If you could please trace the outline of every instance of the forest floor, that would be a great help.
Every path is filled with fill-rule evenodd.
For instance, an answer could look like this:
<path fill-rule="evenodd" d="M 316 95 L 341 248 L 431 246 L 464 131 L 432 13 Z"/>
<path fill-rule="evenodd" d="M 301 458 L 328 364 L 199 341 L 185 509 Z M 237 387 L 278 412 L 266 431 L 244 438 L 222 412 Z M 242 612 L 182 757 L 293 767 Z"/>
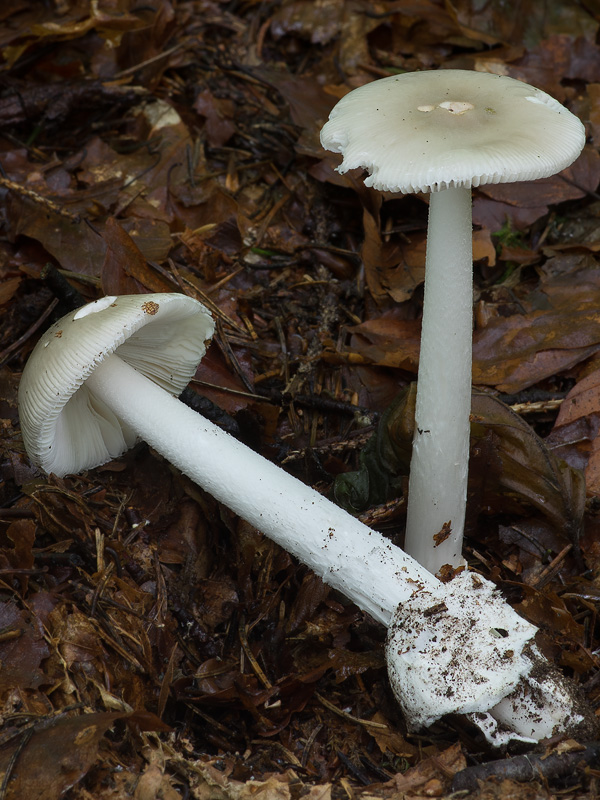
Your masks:
<path fill-rule="evenodd" d="M 598 2 L 521 1 L 508 13 L 503 2 L 420 0 L 295 0 L 284 2 L 181 0 L 5 0 L 0 18 L 0 646 L 0 799 L 205 800 L 450 797 L 457 772 L 502 757 L 495 779 L 471 787 L 475 798 L 597 798 L 600 762 L 581 757 L 564 777 L 544 765 L 523 773 L 519 748 L 494 753 L 462 719 L 446 719 L 418 734 L 408 732 L 388 683 L 384 657 L 385 629 L 142 444 L 102 468 L 62 479 L 40 474 L 26 457 L 18 422 L 17 391 L 22 370 L 41 332 L 72 307 L 105 295 L 180 291 L 206 304 L 216 319 L 216 336 L 192 384 L 218 425 L 330 497 L 337 477 L 358 469 L 359 455 L 396 397 L 417 378 L 428 197 L 401 196 L 365 188 L 360 170 L 338 175 L 339 157 L 322 150 L 318 134 L 333 105 L 351 89 L 378 78 L 414 70 L 454 68 L 504 74 L 539 87 L 570 108 L 586 125 L 589 141 L 577 162 L 560 175 L 535 182 L 484 186 L 474 191 L 475 327 L 473 383 L 512 408 L 502 420 L 474 430 L 465 553 L 471 567 L 494 581 L 517 610 L 538 627 L 542 651 L 580 686 L 591 709 L 600 708 L 600 285 L 600 59 Z M 391 475 L 372 465 L 370 486 L 350 499 L 362 519 L 401 545 L 405 519 L 406 449 L 413 420 L 398 402 L 378 429 Z M 584 753 L 586 742 L 556 740 L 542 746 L 540 753 Z"/>

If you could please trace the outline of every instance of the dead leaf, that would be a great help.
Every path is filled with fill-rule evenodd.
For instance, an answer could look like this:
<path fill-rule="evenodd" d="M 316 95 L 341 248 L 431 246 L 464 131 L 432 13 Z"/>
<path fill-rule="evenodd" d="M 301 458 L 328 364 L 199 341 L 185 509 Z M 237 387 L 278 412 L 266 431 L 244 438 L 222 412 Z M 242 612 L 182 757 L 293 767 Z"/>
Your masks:
<path fill-rule="evenodd" d="M 362 260 L 365 266 L 365 278 L 371 295 L 376 302 L 380 301 L 385 293 L 382 263 L 382 245 L 379 221 L 369 209 L 363 208 L 363 219 L 364 237 L 361 252 Z"/>
<path fill-rule="evenodd" d="M 117 294 L 136 294 L 141 293 L 149 289 L 156 292 L 172 292 L 173 286 L 148 266 L 147 259 L 129 233 L 113 218 L 109 216 L 105 225 L 104 237 L 107 247 L 106 254 L 101 274 L 103 291 L 106 295 Z"/>
<path fill-rule="evenodd" d="M 487 258 L 487 264 L 491 267 L 496 264 L 496 249 L 492 241 L 490 229 L 482 228 L 473 231 L 473 261 L 476 262 Z"/>
<path fill-rule="evenodd" d="M 515 393 L 548 377 L 564 371 L 581 362 L 600 349 L 600 318 L 594 311 L 572 311 L 568 312 L 535 312 L 528 314 L 503 318 L 491 318 L 485 328 L 475 332 L 473 344 L 473 380 L 475 384 L 495 386 L 499 390 L 506 393 Z"/>
<path fill-rule="evenodd" d="M 494 437 L 487 444 L 493 451 L 493 457 L 488 464 L 487 474 L 478 473 L 487 491 L 509 497 L 513 495 L 550 521 L 558 538 L 573 543 L 577 542 L 582 532 L 582 524 L 585 507 L 585 483 L 581 472 L 573 469 L 554 455 L 545 442 L 538 436 L 527 422 L 492 395 L 475 391 L 472 399 L 471 430 L 472 436 L 482 442 L 489 437 Z"/>
<path fill-rule="evenodd" d="M 589 100 L 589 111 L 590 125 L 592 132 L 592 138 L 593 144 L 597 147 L 600 143 L 600 83 L 590 83 L 587 87 L 587 93 Z"/>
<path fill-rule="evenodd" d="M 198 94 L 194 103 L 194 108 L 201 116 L 205 117 L 205 128 L 208 141 L 212 146 L 221 147 L 226 144 L 236 131 L 236 127 L 233 121 L 234 113 L 234 106 L 233 101 L 215 98 L 209 89 L 205 89 Z"/>
<path fill-rule="evenodd" d="M 33 726 L 31 732 L 24 731 L 0 748 L 0 774 L 5 775 L 8 768 L 12 767 L 6 795 L 7 800 L 57 800 L 86 774 L 96 759 L 100 742 L 107 730 L 118 720 L 124 718 L 123 714 L 105 712 L 70 717 L 63 715 L 46 720 Z M 23 748 L 18 754 L 15 765 L 10 763 L 20 745 L 22 736 L 28 737 Z"/>
<path fill-rule="evenodd" d="M 594 41 L 596 26 L 593 19 L 580 8 L 574 7 L 567 7 L 561 2 L 550 2 L 541 7 L 536 0 L 526 0 L 520 6 L 518 15 L 506 14 L 506 9 L 501 0 L 493 0 L 481 6 L 469 0 L 460 0 L 452 5 L 461 23 L 476 31 L 487 34 L 494 40 L 519 44 L 527 43 L 528 47 L 533 49 L 537 43 L 545 39 L 557 30 L 563 31 L 569 38 L 571 42 L 577 37 L 585 35 L 590 41 Z"/>
<path fill-rule="evenodd" d="M 140 776 L 133 796 L 135 800 L 156 800 L 158 797 L 162 800 L 181 800 L 181 796 L 180 792 L 176 790 L 173 784 L 172 778 L 164 773 L 157 764 L 148 764 Z"/>
<path fill-rule="evenodd" d="M 398 319 L 393 311 L 360 324 L 349 329 L 352 334 L 351 352 L 359 354 L 365 358 L 368 363 L 405 369 L 411 372 L 416 372 L 417 368 L 420 343 L 420 321 Z"/>
<path fill-rule="evenodd" d="M 50 652 L 43 635 L 41 627 L 28 611 L 19 609 L 11 602 L 0 603 L 0 663 L 3 667 L 0 671 L 0 691 L 4 692 L 20 689 L 36 688 L 44 681 L 44 673 L 41 668 L 42 661 L 49 656 Z"/>
<path fill-rule="evenodd" d="M 598 434 L 600 426 L 600 370 L 595 370 L 577 383 L 569 393 L 562 404 L 549 440 L 559 454 L 562 454 L 562 442 L 567 442 L 576 444 L 584 462 L 587 493 L 591 496 L 600 494 L 600 438 Z"/>
<path fill-rule="evenodd" d="M 267 800 L 291 800 L 290 777 L 288 773 L 272 776 L 263 781 L 259 780 L 250 780 L 246 782 L 236 780 L 209 764 L 204 764 L 200 761 L 196 761 L 193 770 L 189 775 L 190 785 L 195 796 L 202 800 L 254 800 L 258 797 Z M 319 800 L 321 795 L 317 791 L 312 800 Z M 325 786 L 325 798 L 329 794 Z"/>
<path fill-rule="evenodd" d="M 384 753 L 389 752 L 396 756 L 411 759 L 417 757 L 419 751 L 418 747 L 408 742 L 394 727 L 390 725 L 382 713 L 378 711 L 371 719 L 371 721 L 388 726 L 386 730 L 376 727 L 369 728 L 369 733 L 375 740 L 381 752 Z"/>
<path fill-rule="evenodd" d="M 12 277 L 14 278 L 7 279 L 0 283 L 0 305 L 8 303 L 15 294 L 21 282 L 21 277 Z"/>
<path fill-rule="evenodd" d="M 376 792 L 382 798 L 397 798 L 407 793 L 411 796 L 416 795 L 429 797 L 442 796 L 448 790 L 453 776 L 466 767 L 466 760 L 462 752 L 461 745 L 458 743 L 429 758 L 424 758 L 420 763 L 401 774 L 397 774 L 392 780 L 386 783 L 373 785 L 368 788 L 368 792 L 371 796 Z"/>
<path fill-rule="evenodd" d="M 508 222 L 515 231 L 529 226 L 538 219 L 548 213 L 549 207 L 567 200 L 584 197 L 588 192 L 593 192 L 600 181 L 600 156 L 596 149 L 588 146 L 574 164 L 567 169 L 555 176 L 534 181 L 499 184 L 488 184 L 479 188 L 474 196 L 473 209 L 473 219 L 476 224 L 482 225 L 493 231 L 499 230 Z"/>

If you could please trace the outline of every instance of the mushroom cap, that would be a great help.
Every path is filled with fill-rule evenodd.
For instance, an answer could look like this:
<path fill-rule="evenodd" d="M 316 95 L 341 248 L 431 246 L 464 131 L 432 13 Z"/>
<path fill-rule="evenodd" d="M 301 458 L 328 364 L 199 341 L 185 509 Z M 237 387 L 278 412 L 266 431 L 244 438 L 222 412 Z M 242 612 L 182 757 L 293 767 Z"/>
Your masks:
<path fill-rule="evenodd" d="M 102 298 L 68 314 L 49 328 L 36 345 L 24 369 L 19 388 L 19 413 L 25 446 L 31 461 L 46 471 L 61 475 L 100 465 L 120 455 L 136 442 L 136 434 L 87 388 L 85 382 L 98 364 L 114 353 L 174 396 L 180 394 L 194 374 L 214 330 L 214 323 L 208 310 L 198 301 L 181 294 L 156 293 Z"/>
<path fill-rule="evenodd" d="M 377 189 L 405 193 L 438 191 L 452 187 L 470 188 L 485 184 L 532 180 L 556 174 L 575 160 L 585 144 L 585 129 L 577 117 L 545 92 L 509 77 L 463 70 L 439 70 L 408 73 L 375 81 L 350 92 L 336 104 L 321 132 L 321 142 L 325 148 L 344 155 L 339 172 L 363 166 L 370 174 L 364 183 Z"/>

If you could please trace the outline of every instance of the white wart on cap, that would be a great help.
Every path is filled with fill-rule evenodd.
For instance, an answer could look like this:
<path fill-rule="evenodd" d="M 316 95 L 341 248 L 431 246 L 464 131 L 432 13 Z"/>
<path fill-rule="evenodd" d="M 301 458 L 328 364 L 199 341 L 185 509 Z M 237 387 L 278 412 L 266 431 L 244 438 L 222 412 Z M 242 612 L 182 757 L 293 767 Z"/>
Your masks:
<path fill-rule="evenodd" d="M 121 455 L 137 441 L 137 434 L 91 392 L 86 381 L 97 366 L 114 353 L 172 395 L 180 394 L 193 376 L 206 350 L 206 341 L 212 337 L 214 326 L 210 313 L 199 302 L 183 295 L 158 293 L 103 298 L 71 313 L 52 326 L 39 341 L 29 359 L 19 387 L 19 412 L 26 449 L 32 461 L 46 471 L 61 475 L 97 466 Z"/>
<path fill-rule="evenodd" d="M 405 193 L 437 191 L 452 187 L 476 187 L 483 184 L 532 180 L 553 175 L 572 163 L 585 144 L 585 130 L 580 120 L 545 92 L 509 77 L 463 70 L 438 70 L 403 74 L 375 81 L 351 92 L 338 102 L 321 132 L 321 142 L 325 148 L 343 154 L 340 173 L 360 166 L 370 172 L 364 183 L 376 189 Z"/>

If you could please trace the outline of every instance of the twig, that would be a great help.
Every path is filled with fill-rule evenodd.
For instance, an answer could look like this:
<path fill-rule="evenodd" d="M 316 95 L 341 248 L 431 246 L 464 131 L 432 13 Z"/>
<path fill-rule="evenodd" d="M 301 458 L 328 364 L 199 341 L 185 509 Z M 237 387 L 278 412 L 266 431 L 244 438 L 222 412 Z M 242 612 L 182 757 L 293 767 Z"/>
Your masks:
<path fill-rule="evenodd" d="M 473 791 L 478 788 L 479 782 L 491 778 L 527 782 L 542 778 L 549 782 L 565 776 L 573 776 L 577 770 L 581 770 L 585 767 L 596 763 L 600 757 L 600 742 L 595 742 L 580 750 L 560 755 L 556 754 L 545 757 L 541 755 L 524 755 L 505 760 L 499 760 L 466 768 L 455 775 L 452 784 L 452 792 L 465 790 Z"/>
<path fill-rule="evenodd" d="M 319 693 L 315 693 L 316 698 L 324 707 L 341 717 L 347 720 L 361 725 L 368 729 L 375 730 L 375 729 L 389 732 L 389 726 L 383 723 L 375 722 L 357 717 L 339 708 L 321 695 Z"/>

